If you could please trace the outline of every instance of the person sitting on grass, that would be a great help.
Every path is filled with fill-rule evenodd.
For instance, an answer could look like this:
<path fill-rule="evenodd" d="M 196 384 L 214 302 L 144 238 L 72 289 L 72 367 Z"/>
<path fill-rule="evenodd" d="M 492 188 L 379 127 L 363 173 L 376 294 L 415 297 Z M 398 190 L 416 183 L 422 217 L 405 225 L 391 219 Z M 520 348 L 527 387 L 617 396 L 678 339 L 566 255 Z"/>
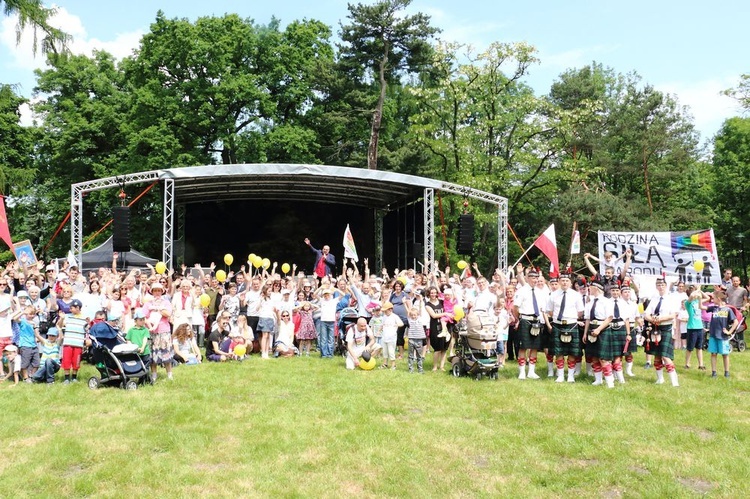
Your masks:
<path fill-rule="evenodd" d="M 230 316 L 228 312 L 222 311 L 213 325 L 206 342 L 206 358 L 212 362 L 223 362 L 231 359 L 233 355 L 229 352 L 221 349 L 221 345 L 223 340 L 228 337 L 230 330 Z"/>
<path fill-rule="evenodd" d="M 201 363 L 201 354 L 193 333 L 192 326 L 186 322 L 181 322 L 176 325 L 173 335 L 173 343 L 175 354 L 175 360 L 188 365 L 195 365 Z"/>
<path fill-rule="evenodd" d="M 52 327 L 48 329 L 46 339 L 37 333 L 37 341 L 41 348 L 41 352 L 40 367 L 32 377 L 33 382 L 53 384 L 55 380 L 55 375 L 60 368 L 61 339 L 57 327 Z"/>
<path fill-rule="evenodd" d="M 11 344 L 12 345 L 7 345 L 4 349 L 5 356 L 7 360 L 8 368 L 8 377 L 12 376 L 14 386 L 19 384 L 19 378 L 21 370 L 21 359 L 18 353 L 18 349 L 16 346 Z"/>
<path fill-rule="evenodd" d="M 369 351 L 374 354 L 375 341 L 374 336 L 365 318 L 360 317 L 355 324 L 351 324 L 347 327 L 346 334 L 347 355 L 346 356 L 346 369 L 352 370 L 359 366 L 359 359 L 365 351 Z"/>
<path fill-rule="evenodd" d="M 232 327 L 229 338 L 225 339 L 222 345 L 222 349 L 232 354 L 232 359 L 241 361 L 244 360 L 248 353 L 242 355 L 238 355 L 235 350 L 236 346 L 245 345 L 246 347 L 246 342 L 240 331 L 236 327 Z M 247 347 L 246 350 L 247 353 Z"/>
<path fill-rule="evenodd" d="M 289 357 L 298 355 L 299 351 L 294 345 L 294 325 L 291 319 L 289 311 L 283 311 L 281 314 L 281 320 L 278 331 L 277 340 L 274 345 L 275 357 Z"/>
<path fill-rule="evenodd" d="M 711 355 L 712 378 L 717 378 L 717 355 L 721 354 L 723 357 L 724 373 L 725 378 L 730 378 L 729 365 L 729 356 L 730 350 L 729 339 L 738 326 L 739 322 L 732 309 L 726 305 L 726 292 L 722 290 L 717 290 L 713 292 L 713 305 L 708 307 L 708 311 L 711 315 L 709 330 L 709 336 L 708 351 Z"/>
<path fill-rule="evenodd" d="M 126 335 L 126 340 L 138 346 L 138 353 L 145 366 L 148 368 L 150 366 L 151 358 L 151 353 L 149 341 L 150 337 L 150 333 L 146 325 L 146 316 L 144 311 L 140 308 L 135 311 L 133 316 L 135 324 L 128 331 Z"/>

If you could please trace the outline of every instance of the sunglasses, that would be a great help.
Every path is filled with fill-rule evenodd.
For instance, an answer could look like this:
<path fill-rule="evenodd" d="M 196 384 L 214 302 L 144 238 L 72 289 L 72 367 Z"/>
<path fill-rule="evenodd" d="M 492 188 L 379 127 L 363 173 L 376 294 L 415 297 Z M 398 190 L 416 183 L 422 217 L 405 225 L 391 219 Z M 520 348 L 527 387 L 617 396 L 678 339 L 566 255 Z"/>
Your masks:
<path fill-rule="evenodd" d="M 280 317 L 285 318 L 289 318 L 289 315 L 287 314 L 282 314 L 282 316 Z"/>

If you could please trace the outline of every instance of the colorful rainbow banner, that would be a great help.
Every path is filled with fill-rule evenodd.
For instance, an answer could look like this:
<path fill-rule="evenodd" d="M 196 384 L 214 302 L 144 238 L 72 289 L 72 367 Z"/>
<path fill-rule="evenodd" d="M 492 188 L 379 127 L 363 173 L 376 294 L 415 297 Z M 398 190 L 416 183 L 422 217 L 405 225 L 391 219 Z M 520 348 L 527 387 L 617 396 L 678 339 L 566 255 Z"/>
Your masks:
<path fill-rule="evenodd" d="M 663 275 L 672 276 L 688 284 L 721 284 L 721 276 L 713 229 L 708 230 L 668 232 L 620 232 L 598 231 L 598 239 L 600 266 L 600 272 L 604 273 L 604 267 L 609 264 L 615 268 L 617 275 L 624 267 L 624 253 L 629 248 L 632 253 L 631 264 L 628 273 L 633 276 L 642 275 Z"/>

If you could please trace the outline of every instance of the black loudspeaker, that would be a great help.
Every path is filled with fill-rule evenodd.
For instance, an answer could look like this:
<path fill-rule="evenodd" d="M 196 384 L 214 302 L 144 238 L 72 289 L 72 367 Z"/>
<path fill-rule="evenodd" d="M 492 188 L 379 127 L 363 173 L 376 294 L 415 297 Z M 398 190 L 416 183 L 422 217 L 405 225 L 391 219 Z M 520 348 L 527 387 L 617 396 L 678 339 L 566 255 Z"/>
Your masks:
<path fill-rule="evenodd" d="M 464 214 L 459 216 L 457 252 L 461 254 L 473 254 L 474 236 L 474 216 L 471 214 Z"/>
<path fill-rule="evenodd" d="M 419 259 L 423 258 L 423 245 L 420 243 L 413 243 L 412 246 L 412 257 L 415 258 Z"/>
<path fill-rule="evenodd" d="M 113 252 L 126 252 L 130 251 L 130 226 L 129 228 L 130 210 L 128 206 L 122 206 L 113 208 Z"/>

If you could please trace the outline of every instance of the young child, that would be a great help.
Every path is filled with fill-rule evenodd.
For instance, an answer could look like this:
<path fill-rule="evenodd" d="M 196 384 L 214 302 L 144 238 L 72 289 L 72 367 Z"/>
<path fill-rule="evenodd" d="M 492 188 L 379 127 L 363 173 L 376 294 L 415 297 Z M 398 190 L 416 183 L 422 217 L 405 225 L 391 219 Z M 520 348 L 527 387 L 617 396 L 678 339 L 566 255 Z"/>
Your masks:
<path fill-rule="evenodd" d="M 34 307 L 30 306 L 26 306 L 13 314 L 12 319 L 18 325 L 19 331 L 18 341 L 19 353 L 21 360 L 21 374 L 24 382 L 28 383 L 32 382 L 31 376 L 33 376 L 39 367 L 40 363 L 40 356 L 36 338 L 36 332 L 34 326 L 34 321 L 36 317 L 36 311 Z"/>
<path fill-rule="evenodd" d="M 148 368 L 151 360 L 151 353 L 149 341 L 150 337 L 150 333 L 146 325 L 146 316 L 143 310 L 139 308 L 135 311 L 133 316 L 135 325 L 130 328 L 126 335 L 126 340 L 138 346 L 138 353 L 145 366 Z"/>
<path fill-rule="evenodd" d="M 381 310 L 381 305 L 377 302 L 373 301 L 367 307 L 371 314 L 371 318 L 369 324 L 375 338 L 376 344 L 383 346 L 382 345 L 382 340 L 383 318 Z"/>
<path fill-rule="evenodd" d="M 57 327 L 63 332 L 63 349 L 61 366 L 65 373 L 65 378 L 63 384 L 69 384 L 78 382 L 77 376 L 80 365 L 81 358 L 84 345 L 87 340 L 87 334 L 88 320 L 81 314 L 82 306 L 82 302 L 77 299 L 72 299 L 69 305 L 71 313 L 67 315 L 60 311 Z"/>
<path fill-rule="evenodd" d="M 228 343 L 225 350 L 231 353 L 232 359 L 241 361 L 244 360 L 247 355 L 247 353 L 240 356 L 235 353 L 235 347 L 242 345 L 246 345 L 245 339 L 242 335 L 241 331 L 236 327 L 231 330 L 228 341 Z"/>
<path fill-rule="evenodd" d="M 449 339 L 450 337 L 450 333 L 448 329 L 448 324 L 451 324 L 455 322 L 454 316 L 455 312 L 454 310 L 458 302 L 454 295 L 453 291 L 451 287 L 446 287 L 443 291 L 443 304 L 444 316 L 440 319 L 442 328 L 442 332 L 438 335 L 442 338 Z"/>
<path fill-rule="evenodd" d="M 49 384 L 54 383 L 56 372 L 60 370 L 61 344 L 62 339 L 59 335 L 59 330 L 55 327 L 50 327 L 47 332 L 47 339 L 37 333 L 37 341 L 41 348 L 41 354 L 40 367 L 33 376 L 32 381 L 40 383 L 45 382 Z"/>
<path fill-rule="evenodd" d="M 5 346 L 4 351 L 7 360 L 8 366 L 8 375 L 13 377 L 14 386 L 19 383 L 19 377 L 21 369 L 21 358 L 18 354 L 18 348 L 13 344 Z"/>
<path fill-rule="evenodd" d="M 500 368 L 504 367 L 503 361 L 505 354 L 505 343 L 508 339 L 509 323 L 509 315 L 507 310 L 504 306 L 496 304 L 494 308 L 494 316 L 496 321 L 495 326 L 497 334 L 497 356 L 500 363 Z"/>
<path fill-rule="evenodd" d="M 385 302 L 381 308 L 384 314 L 382 321 L 382 334 L 381 341 L 383 352 L 383 357 L 384 361 L 380 368 L 388 368 L 390 363 L 391 370 L 396 370 L 396 354 L 397 332 L 398 328 L 403 326 L 403 323 L 399 317 L 393 313 L 393 306 L 391 302 Z"/>
<path fill-rule="evenodd" d="M 408 362 L 409 372 L 413 374 L 414 363 L 416 362 L 419 375 L 423 373 L 423 345 L 426 339 L 425 327 L 420 317 L 422 309 L 422 299 L 418 295 L 413 305 L 408 305 L 408 301 L 403 302 L 407 304 L 408 314 Z"/>
<path fill-rule="evenodd" d="M 314 307 L 309 301 L 303 301 L 300 305 L 297 310 L 299 314 L 299 329 L 297 333 L 297 338 L 299 341 L 299 346 L 300 350 L 303 355 L 309 356 L 313 340 L 317 337 L 315 325 L 313 319 L 313 313 Z"/>
<path fill-rule="evenodd" d="M 730 350 L 729 339 L 738 326 L 739 322 L 731 308 L 726 305 L 726 292 L 722 290 L 713 291 L 713 305 L 709 306 L 707 311 L 711 313 L 711 319 L 709 327 L 709 336 L 708 351 L 711 355 L 712 378 L 717 378 L 717 354 L 723 355 L 724 377 L 730 378 L 729 365 L 729 356 Z"/>

